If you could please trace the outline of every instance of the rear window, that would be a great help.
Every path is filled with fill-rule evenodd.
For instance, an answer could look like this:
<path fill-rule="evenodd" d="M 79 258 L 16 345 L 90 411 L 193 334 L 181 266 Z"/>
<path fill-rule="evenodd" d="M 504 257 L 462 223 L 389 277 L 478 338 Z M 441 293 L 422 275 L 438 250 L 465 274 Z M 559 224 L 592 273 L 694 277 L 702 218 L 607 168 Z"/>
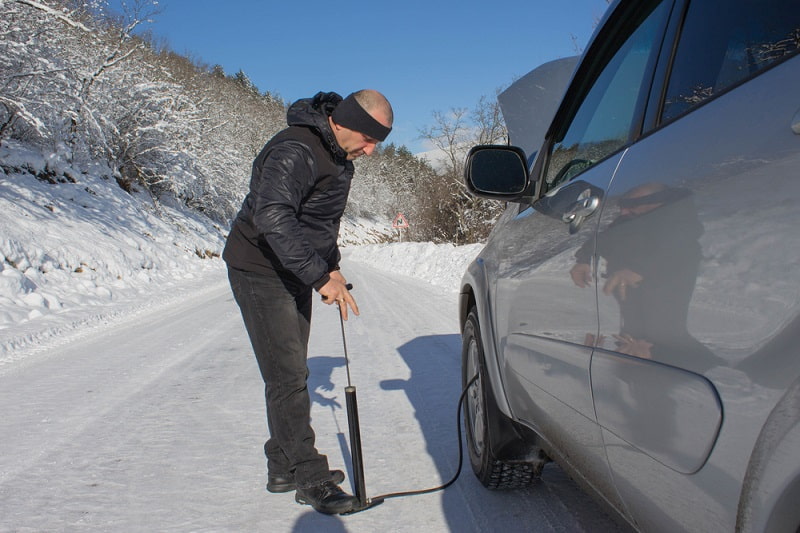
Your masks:
<path fill-rule="evenodd" d="M 662 121 L 670 120 L 798 52 L 800 48 L 800 0 L 728 0 L 723 3 L 716 0 L 692 0 L 689 4 L 675 56 L 662 113 Z"/>

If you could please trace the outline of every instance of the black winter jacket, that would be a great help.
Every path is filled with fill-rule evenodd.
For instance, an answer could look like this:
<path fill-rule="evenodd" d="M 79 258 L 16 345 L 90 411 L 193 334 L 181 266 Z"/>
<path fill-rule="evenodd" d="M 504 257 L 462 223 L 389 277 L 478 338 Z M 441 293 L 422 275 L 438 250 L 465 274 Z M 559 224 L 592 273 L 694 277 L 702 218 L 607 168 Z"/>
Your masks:
<path fill-rule="evenodd" d="M 337 142 L 329 126 L 328 117 L 342 97 L 335 93 L 320 93 L 312 98 L 297 101 L 289 108 L 287 116 L 288 128 L 280 132 L 267 143 L 253 163 L 249 192 L 232 226 L 223 255 L 228 266 L 243 271 L 268 273 L 277 272 L 280 277 L 294 286 L 319 288 L 329 280 L 328 273 L 337 268 L 340 257 L 337 243 L 340 220 L 345 208 L 354 168 Z"/>

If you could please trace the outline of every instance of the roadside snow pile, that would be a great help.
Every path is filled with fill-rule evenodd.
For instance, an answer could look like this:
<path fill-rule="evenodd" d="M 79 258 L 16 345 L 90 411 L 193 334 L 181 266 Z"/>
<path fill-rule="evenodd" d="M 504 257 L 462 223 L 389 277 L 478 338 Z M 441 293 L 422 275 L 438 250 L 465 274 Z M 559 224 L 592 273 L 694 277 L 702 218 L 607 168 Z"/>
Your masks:
<path fill-rule="evenodd" d="M 447 244 L 421 243 L 410 242 L 406 243 L 372 244 L 359 246 L 342 252 L 346 259 L 363 263 L 379 269 L 414 278 L 455 291 L 459 290 L 460 281 L 466 268 L 482 248 L 482 244 L 458 246 Z"/>
<path fill-rule="evenodd" d="M 127 194 L 111 179 L 100 177 L 108 172 L 84 173 L 75 171 L 58 155 L 44 156 L 19 145 L 3 143 L 0 147 L 0 328 L 0 354 L 43 338 L 58 335 L 86 324 L 104 320 L 121 312 L 121 306 L 139 305 L 144 300 L 163 300 L 179 295 L 170 289 L 183 281 L 187 285 L 208 271 L 217 271 L 222 280 L 222 262 L 218 258 L 224 243 L 223 230 L 204 217 L 165 205 L 155 205 L 147 194 Z"/>

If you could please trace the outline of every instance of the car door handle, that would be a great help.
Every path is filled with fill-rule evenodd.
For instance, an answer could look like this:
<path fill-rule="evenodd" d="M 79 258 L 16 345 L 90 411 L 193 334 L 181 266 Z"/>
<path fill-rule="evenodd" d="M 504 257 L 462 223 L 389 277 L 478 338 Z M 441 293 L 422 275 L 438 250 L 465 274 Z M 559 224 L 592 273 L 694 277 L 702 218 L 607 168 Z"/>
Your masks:
<path fill-rule="evenodd" d="M 600 198 L 592 194 L 592 189 L 586 189 L 579 195 L 577 199 L 562 216 L 562 221 L 569 224 L 569 233 L 573 234 L 577 232 L 585 219 L 591 215 L 600 205 Z"/>
<path fill-rule="evenodd" d="M 572 223 L 581 218 L 585 218 L 592 214 L 596 210 L 600 203 L 599 197 L 591 195 L 591 190 L 588 189 L 579 195 L 578 199 L 569 208 L 562 216 L 562 221 L 566 223 Z"/>

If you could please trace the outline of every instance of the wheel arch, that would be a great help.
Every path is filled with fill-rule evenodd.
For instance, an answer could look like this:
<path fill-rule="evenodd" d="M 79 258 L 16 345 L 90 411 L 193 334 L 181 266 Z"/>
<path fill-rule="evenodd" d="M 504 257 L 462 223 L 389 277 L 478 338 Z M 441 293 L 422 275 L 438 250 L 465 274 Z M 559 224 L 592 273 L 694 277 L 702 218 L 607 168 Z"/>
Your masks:
<path fill-rule="evenodd" d="M 505 395 L 503 394 L 502 379 L 493 328 L 491 326 L 491 310 L 489 304 L 489 284 L 487 280 L 485 261 L 479 257 L 470 264 L 462 280 L 459 302 L 459 321 L 460 331 L 462 336 L 467 318 L 472 309 L 476 309 L 478 319 L 486 369 L 491 385 L 492 395 L 499 411 L 511 419 L 512 413 Z"/>
<path fill-rule="evenodd" d="M 503 391 L 501 370 L 495 347 L 494 332 L 491 326 L 491 310 L 489 306 L 488 287 L 483 259 L 477 258 L 468 268 L 462 282 L 459 300 L 459 323 L 462 336 L 470 313 L 474 308 L 478 319 L 478 329 L 483 355 L 483 362 L 488 379 L 486 408 L 489 415 L 488 433 L 490 450 L 496 458 L 506 461 L 541 461 L 540 451 L 530 437 L 526 439 L 514 419 L 510 407 Z"/>
<path fill-rule="evenodd" d="M 791 386 L 772 411 L 762 429 L 751 457 L 744 480 L 737 516 L 736 532 L 771 532 L 800 531 L 800 510 L 796 504 L 800 499 L 800 461 L 796 453 L 800 446 L 800 377 Z"/>

